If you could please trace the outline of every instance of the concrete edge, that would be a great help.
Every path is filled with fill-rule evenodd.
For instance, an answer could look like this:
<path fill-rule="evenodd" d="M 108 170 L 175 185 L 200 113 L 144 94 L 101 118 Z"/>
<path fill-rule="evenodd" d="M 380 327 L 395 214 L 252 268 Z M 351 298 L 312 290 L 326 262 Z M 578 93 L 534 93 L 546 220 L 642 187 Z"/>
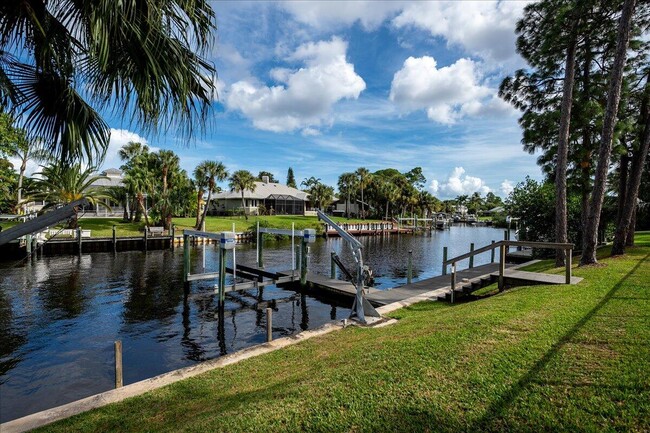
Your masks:
<path fill-rule="evenodd" d="M 116 389 L 111 390 L 53 408 L 0 424 L 0 432 L 5 433 L 21 433 L 94 409 L 125 400 L 174 383 L 189 378 L 251 358 L 278 350 L 318 336 L 325 335 L 345 328 L 341 322 L 331 322 L 313 330 L 304 331 L 295 335 L 278 339 L 271 342 L 250 347 L 226 356 L 169 372 Z M 420 302 L 429 301 L 437 301 L 437 297 L 449 290 L 451 286 L 447 286 L 376 308 L 377 312 L 383 315 Z M 373 328 L 378 328 L 398 323 L 396 319 L 390 319 Z M 516 268 L 534 263 L 539 260 L 534 260 L 511 268 Z"/>
<path fill-rule="evenodd" d="M 46 425 L 75 415 L 113 403 L 122 401 L 171 384 L 189 378 L 251 358 L 278 350 L 298 343 L 302 341 L 343 329 L 343 325 L 339 322 L 326 324 L 313 330 L 308 330 L 292 336 L 280 338 L 271 342 L 250 347 L 226 356 L 169 372 L 116 389 L 110 390 L 63 405 L 0 424 L 0 432 L 5 433 L 20 433 Z"/>

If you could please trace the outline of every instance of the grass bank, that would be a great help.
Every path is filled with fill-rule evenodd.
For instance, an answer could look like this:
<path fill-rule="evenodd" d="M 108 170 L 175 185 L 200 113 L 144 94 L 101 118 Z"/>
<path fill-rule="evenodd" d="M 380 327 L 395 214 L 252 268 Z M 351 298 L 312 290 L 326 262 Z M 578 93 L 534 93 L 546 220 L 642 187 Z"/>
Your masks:
<path fill-rule="evenodd" d="M 575 268 L 575 275 L 586 278 L 578 286 L 544 286 L 522 287 L 477 302 L 461 304 L 421 303 L 394 313 L 399 323 L 380 329 L 350 328 L 184 381 L 132 399 L 68 419 L 40 430 L 52 432 L 91 431 L 188 431 L 207 432 L 314 431 L 329 432 L 440 431 L 650 431 L 650 239 L 650 233 L 638 234 L 638 245 L 622 258 L 604 258 L 598 267 Z"/>
<path fill-rule="evenodd" d="M 254 226 L 258 220 L 264 225 L 269 227 L 290 229 L 294 222 L 296 230 L 311 228 L 322 231 L 322 225 L 316 217 L 280 215 L 282 216 L 269 216 L 251 217 L 247 220 L 243 217 L 214 217 L 210 216 L 206 218 L 206 230 L 212 232 L 231 231 L 234 223 L 238 232 L 245 231 L 250 227 Z M 91 230 L 91 237 L 112 237 L 112 228 L 116 225 L 118 237 L 141 236 L 145 226 L 144 222 L 137 223 L 125 222 L 120 218 L 106 218 L 86 217 L 80 219 L 79 224 L 83 229 Z M 195 218 L 174 218 L 173 222 L 180 230 L 194 228 Z M 361 222 L 362 220 L 337 217 L 333 219 L 338 222 L 353 223 Z M 14 226 L 18 222 L 2 222 L 0 226 L 4 229 Z M 371 219 L 364 222 L 379 222 Z M 56 226 L 60 229 L 64 226 Z"/>

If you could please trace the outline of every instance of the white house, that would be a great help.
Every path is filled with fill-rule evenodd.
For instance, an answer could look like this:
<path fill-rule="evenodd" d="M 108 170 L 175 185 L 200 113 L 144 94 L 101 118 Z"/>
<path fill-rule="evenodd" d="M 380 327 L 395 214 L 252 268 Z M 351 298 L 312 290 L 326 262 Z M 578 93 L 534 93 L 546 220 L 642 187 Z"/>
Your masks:
<path fill-rule="evenodd" d="M 258 215 L 260 210 L 259 207 L 263 205 L 267 214 L 272 214 L 305 215 L 308 196 L 306 192 L 281 184 L 268 182 L 268 178 L 263 182 L 256 181 L 254 190 L 244 190 L 243 205 L 242 207 L 242 196 L 241 192 L 237 192 L 227 191 L 216 194 L 213 199 L 211 206 L 211 210 L 217 214 L 222 215 L 243 210 L 247 215 Z"/>

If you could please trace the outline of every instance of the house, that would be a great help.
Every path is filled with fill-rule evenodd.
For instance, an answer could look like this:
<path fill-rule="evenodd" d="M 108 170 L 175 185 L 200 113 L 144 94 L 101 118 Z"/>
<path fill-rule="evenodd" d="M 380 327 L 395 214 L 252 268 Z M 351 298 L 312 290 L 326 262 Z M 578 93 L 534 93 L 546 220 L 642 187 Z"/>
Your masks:
<path fill-rule="evenodd" d="M 352 200 L 348 202 L 346 197 L 335 197 L 332 206 L 331 213 L 336 216 L 345 216 L 347 210 L 350 216 L 359 216 L 361 208 L 360 204 L 352 201 Z"/>
<path fill-rule="evenodd" d="M 305 192 L 279 183 L 271 183 L 266 176 L 262 182 L 256 181 L 254 190 L 248 190 L 244 191 L 243 202 L 241 192 L 226 191 L 216 194 L 213 199 L 211 206 L 211 212 L 219 215 L 234 214 L 244 211 L 247 215 L 258 215 L 262 210 L 259 206 L 263 206 L 263 213 L 270 214 L 299 215 L 305 215 L 309 195 Z"/>

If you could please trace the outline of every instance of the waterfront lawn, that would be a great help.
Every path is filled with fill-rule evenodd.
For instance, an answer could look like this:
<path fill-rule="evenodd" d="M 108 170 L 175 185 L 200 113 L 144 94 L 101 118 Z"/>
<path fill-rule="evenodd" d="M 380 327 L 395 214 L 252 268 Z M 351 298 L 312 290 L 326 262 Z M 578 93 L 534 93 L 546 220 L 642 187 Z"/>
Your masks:
<path fill-rule="evenodd" d="M 576 275 L 586 278 L 577 286 L 523 286 L 480 301 L 451 305 L 438 302 L 420 303 L 393 313 L 399 323 L 379 329 L 349 328 L 168 386 L 159 390 L 65 420 L 40 430 L 54 432 L 85 431 L 186 431 L 209 432 L 312 431 L 317 432 L 456 431 L 650 431 L 650 245 L 650 232 L 637 236 L 638 245 L 622 257 L 602 259 L 601 265 L 574 269 Z"/>

